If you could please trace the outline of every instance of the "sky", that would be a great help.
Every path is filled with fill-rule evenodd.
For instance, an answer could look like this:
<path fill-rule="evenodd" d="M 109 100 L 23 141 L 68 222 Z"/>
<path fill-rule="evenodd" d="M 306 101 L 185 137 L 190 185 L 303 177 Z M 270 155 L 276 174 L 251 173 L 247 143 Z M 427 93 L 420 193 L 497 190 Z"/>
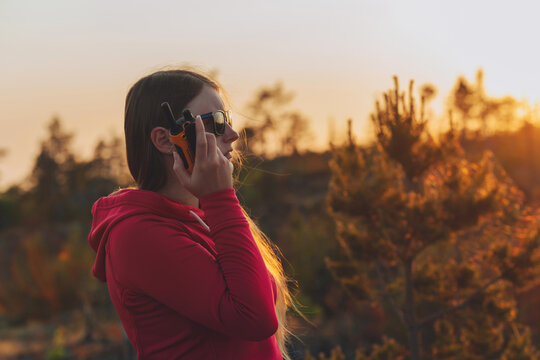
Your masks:
<path fill-rule="evenodd" d="M 228 94 L 238 127 L 248 123 L 241 115 L 256 90 L 282 81 L 286 90 L 296 93 L 291 107 L 299 110 L 309 118 L 313 136 L 312 149 L 323 149 L 329 141 L 328 129 L 333 121 L 337 134 L 343 134 L 347 118 L 353 118 L 355 136 L 366 141 L 373 135 L 368 123 L 374 101 L 392 86 L 392 75 L 398 75 L 403 86 L 412 78 L 418 86 L 429 82 L 438 88 L 438 96 L 433 105 L 439 112 L 459 75 L 472 80 L 478 68 L 484 69 L 486 93 L 495 96 L 508 95 L 534 103 L 540 102 L 540 20 L 540 3 L 533 1 L 403 1 L 373 0 L 339 1 L 252 0 L 208 1 L 98 1 L 51 1 L 0 0 L 0 148 L 8 151 L 0 161 L 0 189 L 24 179 L 30 171 L 42 141 L 47 135 L 46 126 L 54 116 L 59 117 L 66 130 L 74 133 L 73 147 L 81 158 L 89 157 L 98 140 L 123 135 L 123 112 L 125 96 L 131 85 L 143 76 L 165 67 L 189 65 L 204 71 L 217 71 L 218 79 Z"/>

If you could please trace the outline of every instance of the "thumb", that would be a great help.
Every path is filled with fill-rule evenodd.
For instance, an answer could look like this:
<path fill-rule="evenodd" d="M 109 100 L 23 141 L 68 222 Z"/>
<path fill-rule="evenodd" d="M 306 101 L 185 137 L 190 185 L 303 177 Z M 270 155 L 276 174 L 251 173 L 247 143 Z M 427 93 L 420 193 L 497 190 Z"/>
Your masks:
<path fill-rule="evenodd" d="M 175 149 L 173 152 L 173 157 L 174 161 L 173 166 L 173 170 L 180 182 L 184 185 L 189 184 L 190 180 L 190 175 L 185 167 L 183 160 L 181 158 Z"/>

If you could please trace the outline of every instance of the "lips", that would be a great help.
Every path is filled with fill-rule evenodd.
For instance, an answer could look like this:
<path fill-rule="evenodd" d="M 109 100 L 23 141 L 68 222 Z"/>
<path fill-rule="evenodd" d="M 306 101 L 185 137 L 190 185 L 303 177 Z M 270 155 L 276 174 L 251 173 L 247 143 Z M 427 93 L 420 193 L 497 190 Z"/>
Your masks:
<path fill-rule="evenodd" d="M 224 155 L 227 159 L 231 160 L 232 158 L 232 150 L 228 150 L 230 151 L 227 151 Z"/>

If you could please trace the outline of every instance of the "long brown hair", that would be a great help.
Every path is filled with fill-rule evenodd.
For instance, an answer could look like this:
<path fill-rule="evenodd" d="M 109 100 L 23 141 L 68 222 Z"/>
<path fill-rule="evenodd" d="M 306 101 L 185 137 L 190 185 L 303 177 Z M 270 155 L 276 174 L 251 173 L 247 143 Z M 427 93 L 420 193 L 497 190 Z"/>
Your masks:
<path fill-rule="evenodd" d="M 145 190 L 156 191 L 165 185 L 167 173 L 161 154 L 154 146 L 150 138 L 151 130 L 157 126 L 168 127 L 167 121 L 161 111 L 160 104 L 165 101 L 169 102 L 174 114 L 180 114 L 187 104 L 200 93 L 205 85 L 212 87 L 219 92 L 221 88 L 216 82 L 201 74 L 190 70 L 165 70 L 153 73 L 138 80 L 129 91 L 126 98 L 125 111 L 125 125 L 124 123 L 128 167 L 139 188 Z M 296 308 L 287 285 L 287 278 L 284 273 L 283 268 L 278 256 L 279 250 L 265 235 L 243 209 L 249 224 L 251 232 L 260 251 L 267 268 L 275 280 L 278 290 L 276 308 L 279 326 L 275 336 L 282 355 L 287 360 L 291 359 L 286 350 L 286 341 L 291 333 L 287 326 L 286 312 L 289 307 Z"/>

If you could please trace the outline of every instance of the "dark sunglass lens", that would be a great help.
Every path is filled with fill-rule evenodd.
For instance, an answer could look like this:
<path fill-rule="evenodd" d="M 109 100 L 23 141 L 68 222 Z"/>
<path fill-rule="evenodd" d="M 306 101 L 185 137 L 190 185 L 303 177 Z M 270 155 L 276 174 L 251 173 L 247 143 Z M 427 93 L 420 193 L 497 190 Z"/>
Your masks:
<path fill-rule="evenodd" d="M 213 133 L 214 131 L 214 122 L 211 116 L 204 116 L 202 118 L 204 126 L 206 132 Z"/>

